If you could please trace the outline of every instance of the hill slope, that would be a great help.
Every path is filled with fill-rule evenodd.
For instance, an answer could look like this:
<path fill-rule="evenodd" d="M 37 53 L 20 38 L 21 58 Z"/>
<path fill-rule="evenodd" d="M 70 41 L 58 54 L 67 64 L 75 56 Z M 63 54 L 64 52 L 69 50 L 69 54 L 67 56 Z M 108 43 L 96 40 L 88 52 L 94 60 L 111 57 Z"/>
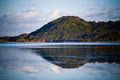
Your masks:
<path fill-rule="evenodd" d="M 31 34 L 23 34 L 15 37 L 11 37 L 7 38 L 7 40 L 5 40 L 6 38 L 7 37 L 1 38 L 0 37 L 0 41 L 6 42 L 5 41 L 21 42 L 97 42 L 95 41 L 104 42 L 120 42 L 120 21 L 114 21 L 116 22 L 111 21 L 107 22 L 97 22 L 99 23 L 93 22 L 88 22 L 78 17 L 74 16 L 64 16 L 62 17 L 61 17 L 53 21 L 52 21 L 45 25 L 41 28 L 35 31 L 30 33 Z"/>
<path fill-rule="evenodd" d="M 87 22 L 82 19 L 78 18 L 80 17 L 68 16 L 64 16 L 62 17 L 57 19 L 45 25 L 41 28 L 31 33 L 30 34 L 26 39 L 29 41 L 45 41 L 49 42 L 60 41 L 73 41 L 77 40 L 77 41 L 81 40 L 80 38 L 87 33 L 90 33 L 92 28 L 92 26 Z"/>

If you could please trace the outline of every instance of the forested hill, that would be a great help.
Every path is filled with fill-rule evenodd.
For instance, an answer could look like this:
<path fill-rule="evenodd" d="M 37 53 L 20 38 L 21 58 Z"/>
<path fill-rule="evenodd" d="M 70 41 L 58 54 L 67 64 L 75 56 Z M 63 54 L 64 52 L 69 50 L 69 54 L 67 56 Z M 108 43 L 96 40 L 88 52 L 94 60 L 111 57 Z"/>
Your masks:
<path fill-rule="evenodd" d="M 39 29 L 35 31 L 30 33 L 31 34 L 22 34 L 18 36 L 14 37 L 4 37 L 0 38 L 0 42 L 120 42 L 120 21 L 116 21 L 102 22 L 88 22 L 78 17 L 74 16 L 64 16 L 62 17 L 61 17 L 55 20 L 50 22 Z"/>

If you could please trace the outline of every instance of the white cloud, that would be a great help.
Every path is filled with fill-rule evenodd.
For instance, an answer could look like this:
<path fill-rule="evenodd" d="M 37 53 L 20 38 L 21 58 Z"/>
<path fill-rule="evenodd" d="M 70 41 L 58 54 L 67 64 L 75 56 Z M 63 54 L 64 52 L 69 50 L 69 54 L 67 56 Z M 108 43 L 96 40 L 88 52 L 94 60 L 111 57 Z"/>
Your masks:
<path fill-rule="evenodd" d="M 120 9 L 118 8 L 113 8 L 115 9 L 111 9 L 107 11 L 104 9 L 99 10 L 95 9 L 89 9 L 77 14 L 78 16 L 88 21 L 105 21 L 114 20 L 112 21 L 116 20 L 120 20 Z"/>
<path fill-rule="evenodd" d="M 40 70 L 34 67 L 25 65 L 23 67 L 18 70 L 21 71 L 29 73 L 39 73 L 40 71 Z"/>
<path fill-rule="evenodd" d="M 37 19 L 35 20 L 35 18 L 40 18 L 44 15 L 41 15 L 42 12 L 39 10 L 28 10 L 20 13 L 7 15 L 4 15 L 1 19 L 5 21 L 16 23 L 17 22 L 21 23 L 21 22 L 25 23 L 26 22 L 33 21 L 36 20 L 34 21 L 39 20 Z M 32 20 L 33 18 L 34 20 Z"/>
<path fill-rule="evenodd" d="M 69 13 L 65 10 L 57 10 L 57 9 L 53 11 L 50 13 L 50 18 L 55 19 L 53 18 L 58 18 L 58 17 L 67 15 Z"/>
<path fill-rule="evenodd" d="M 84 65 L 78 68 L 78 70 L 88 73 L 92 73 L 95 72 L 93 73 L 98 72 L 108 72 L 112 74 L 120 74 L 119 69 L 120 65 L 115 63 L 108 64 L 110 63 L 107 62 L 103 63 L 99 63 L 97 62 L 95 63 L 87 63 Z"/>
<path fill-rule="evenodd" d="M 55 65 L 52 65 L 49 67 L 52 72 L 56 74 L 61 74 L 62 72 L 62 74 L 68 70 L 62 68 Z"/>
<path fill-rule="evenodd" d="M 17 15 L 18 16 L 23 17 L 21 18 L 26 19 L 27 17 L 27 19 L 35 17 L 40 15 L 40 12 L 39 11 L 29 10 L 27 11 L 26 11 Z"/>
<path fill-rule="evenodd" d="M 57 18 L 65 15 L 66 13 L 67 15 L 67 11 L 63 10 L 55 10 L 51 12 L 46 14 L 46 13 L 43 12 L 45 11 L 37 10 L 36 10 L 32 8 L 32 9 L 19 13 L 6 15 L 2 16 L 0 16 L 0 36 L 14 36 L 24 33 L 29 33 L 35 30 L 40 28 L 41 27 L 45 24 L 46 24 L 51 21 Z"/>

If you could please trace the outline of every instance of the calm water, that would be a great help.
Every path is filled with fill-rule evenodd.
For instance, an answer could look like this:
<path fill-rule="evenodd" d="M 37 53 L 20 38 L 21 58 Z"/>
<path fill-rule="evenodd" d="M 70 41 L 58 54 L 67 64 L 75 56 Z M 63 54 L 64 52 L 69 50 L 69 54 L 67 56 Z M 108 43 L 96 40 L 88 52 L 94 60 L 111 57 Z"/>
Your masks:
<path fill-rule="evenodd" d="M 120 43 L 0 43 L 0 80 L 119 80 L 120 78 Z"/>

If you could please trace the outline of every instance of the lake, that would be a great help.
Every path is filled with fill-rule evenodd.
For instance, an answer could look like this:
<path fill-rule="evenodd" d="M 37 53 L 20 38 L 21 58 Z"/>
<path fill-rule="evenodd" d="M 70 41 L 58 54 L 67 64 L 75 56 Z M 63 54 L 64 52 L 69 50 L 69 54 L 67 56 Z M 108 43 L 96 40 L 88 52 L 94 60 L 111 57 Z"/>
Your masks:
<path fill-rule="evenodd" d="M 0 80 L 119 80 L 120 78 L 120 43 L 102 43 L 95 42 L 97 43 L 0 43 Z"/>

